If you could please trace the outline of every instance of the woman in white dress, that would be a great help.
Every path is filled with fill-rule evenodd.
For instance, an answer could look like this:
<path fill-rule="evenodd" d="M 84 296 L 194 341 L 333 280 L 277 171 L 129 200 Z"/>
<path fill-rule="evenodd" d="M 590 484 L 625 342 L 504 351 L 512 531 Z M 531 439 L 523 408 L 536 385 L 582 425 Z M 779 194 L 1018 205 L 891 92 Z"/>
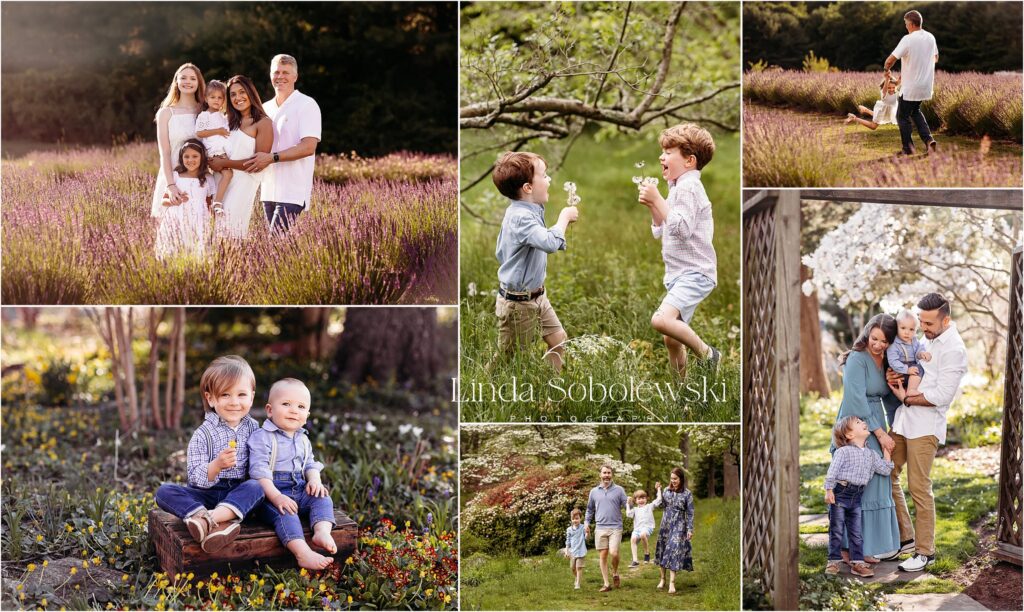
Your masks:
<path fill-rule="evenodd" d="M 195 137 L 195 123 L 205 92 L 205 82 L 199 68 L 190 63 L 186 63 L 177 68 L 166 97 L 161 103 L 156 116 L 158 146 L 160 154 L 160 165 L 151 205 L 151 217 L 161 217 L 166 207 L 161 204 L 166 192 L 172 204 L 181 204 L 184 200 L 179 189 L 174 183 L 173 167 L 177 163 L 179 150 L 185 141 Z"/>
<path fill-rule="evenodd" d="M 243 238 L 247 236 L 256 196 L 263 173 L 245 173 L 244 161 L 257 152 L 270 152 L 273 145 L 273 123 L 264 110 L 255 87 L 250 78 L 237 74 L 227 81 L 229 102 L 228 115 L 230 134 L 227 150 L 228 159 L 214 158 L 210 160 L 211 169 L 218 172 L 225 168 L 235 169 L 233 178 L 224 196 L 224 213 L 217 218 L 218 234 L 234 238 Z"/>
<path fill-rule="evenodd" d="M 896 112 L 898 107 L 900 90 L 900 78 L 893 79 L 890 71 L 886 71 L 884 79 L 880 85 L 880 99 L 875 102 L 873 110 L 858 104 L 858 110 L 860 114 L 871 116 L 872 120 L 867 120 L 849 112 L 845 123 L 856 122 L 872 130 L 877 129 L 879 125 L 888 124 L 896 124 Z"/>

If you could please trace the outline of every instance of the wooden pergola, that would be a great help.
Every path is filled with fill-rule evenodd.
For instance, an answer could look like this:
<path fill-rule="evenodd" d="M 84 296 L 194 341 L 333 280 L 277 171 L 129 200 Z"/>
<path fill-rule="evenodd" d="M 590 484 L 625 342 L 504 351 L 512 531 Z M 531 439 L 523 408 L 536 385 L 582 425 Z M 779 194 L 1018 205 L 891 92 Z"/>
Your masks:
<path fill-rule="evenodd" d="M 802 199 L 1024 211 L 1024 202 L 1020 190 L 863 190 L 806 189 L 802 190 L 745 190 L 743 206 L 743 407 L 743 565 L 746 576 L 760 577 L 776 610 L 798 610 L 799 596 L 799 400 L 800 207 Z M 1022 255 L 1020 246 L 1013 252 L 1004 396 L 997 535 L 999 557 L 1021 565 L 1022 551 L 1022 376 L 1024 325 L 1022 282 Z"/>

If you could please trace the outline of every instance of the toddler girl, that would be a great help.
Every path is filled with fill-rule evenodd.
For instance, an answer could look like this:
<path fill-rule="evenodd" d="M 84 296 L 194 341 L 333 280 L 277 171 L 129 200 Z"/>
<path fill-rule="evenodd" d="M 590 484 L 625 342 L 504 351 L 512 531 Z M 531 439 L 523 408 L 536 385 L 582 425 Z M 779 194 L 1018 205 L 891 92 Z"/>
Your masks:
<path fill-rule="evenodd" d="M 650 563 L 649 538 L 655 529 L 654 508 L 661 504 L 660 489 L 656 498 L 652 503 L 647 504 L 647 493 L 643 490 L 637 490 L 631 498 L 627 498 L 626 511 L 627 517 L 634 519 L 633 530 L 630 538 L 632 554 L 632 562 L 629 567 L 639 567 L 638 554 L 638 543 L 642 541 L 645 549 L 644 562 Z M 630 507 L 635 499 L 636 507 Z"/>
<path fill-rule="evenodd" d="M 880 124 L 896 124 L 896 114 L 900 90 L 900 77 L 893 79 L 890 71 L 886 71 L 884 78 L 880 85 L 880 99 L 875 102 L 873 110 L 861 105 L 857 107 L 858 113 L 871 116 L 871 120 L 862 119 L 853 113 L 848 113 L 845 123 L 849 124 L 854 121 L 872 130 L 876 130 Z"/>
<path fill-rule="evenodd" d="M 213 182 L 209 174 L 207 154 L 205 148 L 198 139 L 189 139 L 184 142 L 178 154 L 178 162 L 173 172 L 174 182 L 184 199 L 181 204 L 172 205 L 166 192 L 161 203 L 166 207 L 157 231 L 155 250 L 157 257 L 161 259 L 180 253 L 200 257 L 205 250 L 209 211 L 209 204 L 214 192 Z"/>
<path fill-rule="evenodd" d="M 211 80 L 206 89 L 206 97 L 202 109 L 196 120 L 196 135 L 201 138 L 209 157 L 228 158 L 227 149 L 230 134 L 228 120 L 225 113 L 225 107 L 227 92 L 225 84 L 217 80 Z M 212 209 L 215 214 L 222 214 L 224 210 L 222 202 L 233 173 L 229 167 L 220 171 Z"/>

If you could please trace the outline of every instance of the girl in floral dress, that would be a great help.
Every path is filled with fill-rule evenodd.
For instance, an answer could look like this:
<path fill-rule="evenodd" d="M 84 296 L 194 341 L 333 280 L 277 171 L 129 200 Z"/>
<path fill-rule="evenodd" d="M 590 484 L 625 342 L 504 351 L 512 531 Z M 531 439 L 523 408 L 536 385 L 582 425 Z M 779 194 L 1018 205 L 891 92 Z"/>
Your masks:
<path fill-rule="evenodd" d="M 675 594 L 675 580 L 676 572 L 684 570 L 693 572 L 691 540 L 693 535 L 693 525 L 694 507 L 692 493 L 685 488 L 685 477 L 682 469 L 677 467 L 672 469 L 668 488 L 662 492 L 660 483 L 656 483 L 664 510 L 656 547 L 655 560 L 662 578 L 656 588 L 661 589 L 665 587 L 665 571 L 669 571 L 668 594 Z"/>

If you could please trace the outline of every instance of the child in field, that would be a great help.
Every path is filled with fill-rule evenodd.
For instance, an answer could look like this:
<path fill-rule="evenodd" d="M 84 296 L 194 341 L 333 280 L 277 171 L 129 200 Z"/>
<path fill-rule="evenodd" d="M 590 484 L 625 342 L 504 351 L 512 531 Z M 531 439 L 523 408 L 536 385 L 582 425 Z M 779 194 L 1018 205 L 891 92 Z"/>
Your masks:
<path fill-rule="evenodd" d="M 545 227 L 544 215 L 551 179 L 546 173 L 546 161 L 539 155 L 522 152 L 507 152 L 497 161 L 491 177 L 499 191 L 511 201 L 505 212 L 495 248 L 498 261 L 499 294 L 496 299 L 496 315 L 498 319 L 499 348 L 503 353 L 532 342 L 538 327 L 549 350 L 545 357 L 558 372 L 563 364 L 563 345 L 567 336 L 545 293 L 544 281 L 546 274 L 547 254 L 566 249 L 566 228 L 578 219 L 578 207 L 567 206 L 561 210 L 556 224 L 550 228 Z"/>
<path fill-rule="evenodd" d="M 630 538 L 632 554 L 632 562 L 629 567 L 638 567 L 638 543 L 642 540 L 644 548 L 644 563 L 650 563 L 649 538 L 653 533 L 655 527 L 654 508 L 661 504 L 661 490 L 658 486 L 658 494 L 654 501 L 649 504 L 647 502 L 647 493 L 641 489 L 636 491 L 632 497 L 627 498 L 626 515 L 634 520 L 632 533 Z M 634 500 L 636 505 L 631 507 Z"/>
<path fill-rule="evenodd" d="M 225 84 L 217 80 L 211 80 L 206 87 L 206 97 L 201 111 L 196 120 L 196 135 L 201 138 L 209 157 L 228 158 L 227 150 L 230 134 L 228 120 L 225 113 L 227 94 L 227 90 Z M 212 211 L 216 214 L 223 214 L 224 208 L 222 203 L 224 195 L 231 180 L 233 172 L 230 168 L 223 168 L 219 174 L 216 194 L 213 201 Z"/>
<path fill-rule="evenodd" d="M 574 508 L 571 512 L 571 524 L 566 531 L 566 542 L 565 553 L 570 562 L 570 569 L 574 577 L 575 582 L 574 589 L 580 589 L 584 560 L 586 553 L 585 530 L 581 525 L 581 520 L 582 514 L 580 508 Z"/>
<path fill-rule="evenodd" d="M 887 350 L 888 365 L 895 371 L 904 375 L 904 382 L 908 395 L 916 395 L 924 374 L 920 361 L 930 362 L 931 356 L 925 349 L 924 343 L 916 337 L 917 325 L 917 318 L 913 313 L 907 310 L 902 310 L 897 317 L 898 332 L 897 336 Z"/>
<path fill-rule="evenodd" d="M 259 428 L 257 422 L 249 416 L 255 389 L 255 379 L 252 369 L 240 356 L 230 355 L 216 358 L 201 375 L 200 388 L 206 414 L 205 419 L 192 436 L 188 445 L 187 458 L 188 486 L 164 484 L 157 489 L 155 500 L 160 508 L 183 519 L 191 535 L 207 553 L 213 553 L 230 544 L 239 534 L 241 520 L 264 500 L 264 495 L 258 483 L 248 479 L 248 456 L 247 443 L 251 434 Z"/>
<path fill-rule="evenodd" d="M 864 560 L 861 499 L 865 488 L 874 473 L 889 475 L 894 467 L 889 450 L 883 447 L 884 459 L 864 445 L 870 433 L 867 423 L 858 417 L 850 416 L 838 421 L 833 430 L 833 437 L 836 448 L 825 478 L 825 498 L 829 511 L 829 546 L 828 561 L 825 572 L 831 575 L 839 574 L 843 539 L 845 532 L 849 545 L 849 555 L 852 573 L 864 577 L 874 576 L 873 572 Z"/>
<path fill-rule="evenodd" d="M 884 78 L 879 89 L 880 99 L 875 102 L 873 110 L 859 104 L 857 108 L 859 114 L 871 116 L 871 120 L 863 119 L 853 113 L 848 113 L 845 123 L 856 122 L 872 130 L 877 129 L 879 125 L 888 124 L 896 124 L 896 113 L 898 106 L 900 91 L 900 78 L 893 79 L 890 71 L 886 69 Z"/>
<path fill-rule="evenodd" d="M 183 253 L 199 257 L 205 252 L 209 211 L 208 207 L 214 192 L 214 185 L 209 173 L 206 151 L 201 142 L 195 138 L 184 141 L 178 155 L 178 162 L 173 174 L 175 184 L 185 199 L 181 204 L 171 206 L 169 196 L 165 193 L 162 203 L 166 207 L 160 221 L 157 232 L 155 248 L 157 257 L 162 259 L 178 253 Z"/>
<path fill-rule="evenodd" d="M 684 378 L 687 364 L 686 347 L 707 362 L 712 373 L 716 372 L 721 358 L 720 352 L 704 342 L 689 325 L 698 304 L 708 296 L 717 285 L 717 258 L 712 244 L 713 230 L 712 206 L 701 182 L 701 171 L 711 160 L 716 146 L 709 131 L 687 122 L 662 131 L 659 141 L 663 151 L 660 157 L 663 177 L 669 182 L 670 189 L 667 200 L 661 197 L 656 185 L 639 184 L 639 201 L 650 209 L 653 236 L 662 240 L 662 255 L 665 265 L 664 283 L 668 293 L 652 317 L 651 326 L 661 334 L 669 352 L 670 363 Z"/>
<path fill-rule="evenodd" d="M 338 551 L 331 532 L 336 523 L 333 505 L 327 489 L 321 482 L 320 473 L 324 465 L 314 460 L 312 445 L 303 426 L 308 419 L 311 401 L 309 389 L 300 381 L 292 378 L 285 378 L 274 383 L 270 390 L 266 411 L 268 417 L 261 428 L 250 437 L 248 443 L 250 453 L 249 474 L 261 486 L 266 498 L 259 510 L 262 519 L 273 526 L 280 540 L 295 557 L 300 567 L 315 570 L 323 569 L 333 562 L 332 558 L 315 553 L 305 540 L 300 518 L 308 515 L 313 534 L 312 543 L 332 554 Z"/>

